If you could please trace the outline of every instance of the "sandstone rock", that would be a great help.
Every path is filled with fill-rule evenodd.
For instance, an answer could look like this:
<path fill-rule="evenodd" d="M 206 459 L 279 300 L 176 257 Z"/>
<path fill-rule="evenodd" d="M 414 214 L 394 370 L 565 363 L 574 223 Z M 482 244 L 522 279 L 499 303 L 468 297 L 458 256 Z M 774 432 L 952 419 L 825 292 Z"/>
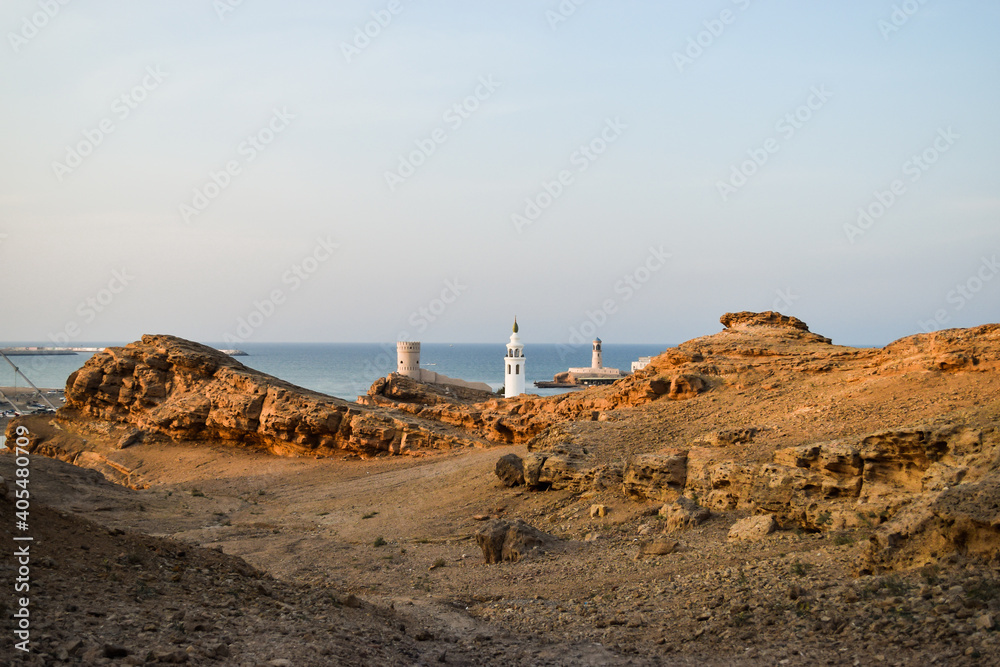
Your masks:
<path fill-rule="evenodd" d="M 510 522 L 498 519 L 492 521 L 476 532 L 476 540 L 483 552 L 485 562 L 489 564 L 510 561 L 516 562 L 539 552 L 543 553 L 557 544 L 557 538 L 541 531 L 520 520 Z"/>
<path fill-rule="evenodd" d="M 636 557 L 667 555 L 673 553 L 677 550 L 680 544 L 678 541 L 665 538 L 659 538 L 640 542 L 638 556 Z"/>
<path fill-rule="evenodd" d="M 495 393 L 457 385 L 421 382 L 413 378 L 396 373 L 376 380 L 368 390 L 367 397 L 373 399 L 370 403 L 381 405 L 393 405 L 397 403 L 410 403 L 424 405 L 453 404 L 474 404 L 495 398 Z"/>
<path fill-rule="evenodd" d="M 680 374 L 671 378 L 669 391 L 667 393 L 668 398 L 676 400 L 688 399 L 696 396 L 707 389 L 707 384 L 702 376 L 694 374 Z"/>
<path fill-rule="evenodd" d="M 684 491 L 689 494 L 697 494 L 702 505 L 712 509 L 728 510 L 746 507 L 750 504 L 752 483 L 755 474 L 756 466 L 721 458 L 722 454 L 717 450 L 701 447 L 693 447 L 688 451 L 687 466 L 687 479 Z"/>
<path fill-rule="evenodd" d="M 626 466 L 623 477 L 623 489 L 626 496 L 634 500 L 649 500 L 672 501 L 678 498 L 686 483 L 687 469 L 687 453 L 680 449 L 657 454 L 643 454 L 632 458 Z"/>
<path fill-rule="evenodd" d="M 594 504 L 590 506 L 589 513 L 591 518 L 601 518 L 605 517 L 608 511 L 608 506 L 601 504 Z"/>
<path fill-rule="evenodd" d="M 735 523 L 731 528 L 728 534 L 728 539 L 734 541 L 758 541 L 770 534 L 777 528 L 777 524 L 773 515 L 758 515 L 745 518 Z"/>
<path fill-rule="evenodd" d="M 864 461 L 863 482 L 860 495 L 862 499 L 869 500 L 906 493 L 918 493 L 924 491 L 926 485 L 943 487 L 945 479 L 957 482 L 964 474 L 946 469 L 960 465 L 957 457 L 962 457 L 979 450 L 983 436 L 979 431 L 956 426 L 933 428 L 918 428 L 876 433 L 863 439 L 860 446 L 860 454 Z M 929 469 L 936 463 L 942 464 L 926 478 Z"/>
<path fill-rule="evenodd" d="M 667 530 L 673 532 L 696 526 L 708 519 L 711 514 L 709 510 L 701 506 L 693 500 L 682 495 L 673 504 L 666 504 L 659 510 L 659 514 L 666 519 Z"/>
<path fill-rule="evenodd" d="M 500 458 L 497 462 L 495 468 L 495 473 L 503 485 L 508 487 L 512 487 L 524 484 L 525 480 L 523 463 L 521 458 L 515 454 L 511 453 Z"/>
<path fill-rule="evenodd" d="M 726 329 L 734 329 L 752 327 L 771 327 L 786 328 L 804 331 L 809 331 L 807 324 L 795 317 L 786 316 L 774 311 L 756 312 L 743 311 L 736 313 L 726 313 L 719 319 Z"/>
<path fill-rule="evenodd" d="M 751 443 L 760 431 L 756 426 L 736 429 L 727 429 L 716 431 L 706 434 L 693 443 L 696 446 L 711 447 L 723 447 L 741 444 Z"/>
<path fill-rule="evenodd" d="M 988 561 L 1000 559 L 1000 521 L 995 508 L 1000 506 L 1000 481 L 995 473 L 987 479 L 973 483 L 964 483 L 939 492 L 924 494 L 911 502 L 876 530 L 858 566 L 860 572 L 910 568 L 937 563 L 955 553 Z"/>
<path fill-rule="evenodd" d="M 540 486 L 557 490 L 582 491 L 587 485 L 587 474 L 589 470 L 589 463 L 585 458 L 574 452 L 551 453 L 546 457 L 539 474 L 538 481 Z"/>
<path fill-rule="evenodd" d="M 536 452 L 529 452 L 522 460 L 523 473 L 526 486 L 530 488 L 537 488 L 539 485 L 539 480 L 542 468 L 547 457 L 543 454 Z"/>
<path fill-rule="evenodd" d="M 426 448 L 442 448 L 476 445 L 480 438 L 448 432 L 439 423 L 422 423 L 381 408 L 369 408 L 307 390 L 243 366 L 237 360 L 209 347 L 174 337 L 148 335 L 126 347 L 112 347 L 95 355 L 67 379 L 65 406 L 56 413 L 59 418 L 100 420 L 121 426 L 116 448 L 130 447 L 156 433 L 174 440 L 210 440 L 269 451 L 281 455 L 328 455 L 341 449 L 372 455 L 380 452 L 401 453 Z"/>

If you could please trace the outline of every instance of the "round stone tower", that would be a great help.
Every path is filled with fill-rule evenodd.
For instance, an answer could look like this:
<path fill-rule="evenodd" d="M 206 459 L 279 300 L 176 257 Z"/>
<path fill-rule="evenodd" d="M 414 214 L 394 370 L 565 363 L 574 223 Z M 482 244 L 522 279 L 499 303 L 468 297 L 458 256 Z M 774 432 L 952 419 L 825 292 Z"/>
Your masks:
<path fill-rule="evenodd" d="M 592 368 L 598 369 L 603 368 L 602 353 L 602 342 L 600 338 L 595 338 L 593 342 L 592 361 Z"/>
<path fill-rule="evenodd" d="M 405 376 L 412 377 L 418 380 L 420 379 L 420 342 L 404 341 L 397 341 L 397 366 L 396 371 Z"/>
<path fill-rule="evenodd" d="M 525 359 L 523 353 L 523 348 L 518 333 L 519 328 L 515 318 L 513 332 L 507 345 L 507 351 L 505 359 L 505 398 L 510 398 L 524 393 L 525 387 Z"/>

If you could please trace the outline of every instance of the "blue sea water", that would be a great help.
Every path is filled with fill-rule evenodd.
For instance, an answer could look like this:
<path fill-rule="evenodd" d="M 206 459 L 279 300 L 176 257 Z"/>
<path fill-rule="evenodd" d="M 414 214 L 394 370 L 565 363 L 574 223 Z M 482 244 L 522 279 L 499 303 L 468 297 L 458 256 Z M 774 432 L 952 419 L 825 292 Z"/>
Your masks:
<path fill-rule="evenodd" d="M 239 345 L 249 356 L 235 357 L 240 363 L 300 386 L 351 401 L 364 394 L 375 380 L 393 371 L 396 364 L 395 343 L 376 344 L 354 343 L 247 343 Z M 503 385 L 505 344 L 447 344 L 421 343 L 421 367 L 447 376 L 486 383 L 495 389 Z M 539 380 L 551 380 L 553 375 L 570 367 L 590 366 L 591 352 L 589 344 L 570 348 L 563 344 L 525 344 L 527 392 L 542 395 L 555 394 L 565 390 L 535 388 L 532 383 Z M 36 386 L 43 388 L 63 388 L 69 375 L 84 364 L 92 356 L 89 352 L 72 355 L 16 356 L 9 357 Z M 616 345 L 605 342 L 603 348 L 604 365 L 628 372 L 632 362 L 642 356 L 652 356 L 664 351 L 670 345 Z M 0 386 L 24 386 L 8 364 L 0 360 Z M 37 342 L 0 343 L 0 347 L 46 344 Z M 101 342 L 80 345 L 98 347 L 124 344 Z M 215 347 L 232 347 L 221 343 Z"/>

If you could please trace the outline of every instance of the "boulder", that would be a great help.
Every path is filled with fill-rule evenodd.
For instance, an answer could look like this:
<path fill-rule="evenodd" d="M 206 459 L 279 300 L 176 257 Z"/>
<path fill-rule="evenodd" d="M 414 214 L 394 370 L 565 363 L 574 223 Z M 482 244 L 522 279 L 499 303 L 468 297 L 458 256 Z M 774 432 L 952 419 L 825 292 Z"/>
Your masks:
<path fill-rule="evenodd" d="M 606 516 L 608 512 L 608 506 L 601 504 L 592 504 L 589 510 L 589 514 L 591 518 L 602 518 Z"/>
<path fill-rule="evenodd" d="M 728 539 L 734 541 L 759 541 L 776 530 L 777 526 L 774 515 L 768 514 L 748 517 L 736 522 L 731 528 L 728 534 Z"/>
<path fill-rule="evenodd" d="M 674 503 L 663 505 L 659 511 L 659 515 L 665 518 L 667 530 L 673 532 L 696 526 L 705 521 L 711 516 L 710 510 L 701 506 L 695 501 L 682 495 Z"/>
<path fill-rule="evenodd" d="M 692 374 L 680 374 L 671 378 L 669 391 L 666 393 L 669 399 L 679 400 L 692 398 L 696 396 L 707 389 L 708 385 L 700 375 Z"/>
<path fill-rule="evenodd" d="M 626 466 L 623 477 L 623 489 L 626 496 L 634 500 L 657 500 L 666 502 L 676 500 L 685 486 L 687 473 L 687 452 L 680 450 L 671 450 L 655 454 L 643 454 L 633 457 Z"/>
<path fill-rule="evenodd" d="M 558 539 L 520 520 L 509 521 L 496 519 L 483 526 L 475 535 L 477 543 L 482 550 L 485 562 L 489 564 L 505 561 L 515 562 L 540 553 L 544 553 L 558 544 Z"/>
<path fill-rule="evenodd" d="M 503 485 L 508 487 L 512 487 L 521 485 L 525 483 L 523 460 L 515 454 L 509 453 L 498 460 L 495 467 L 495 474 Z"/>
<path fill-rule="evenodd" d="M 665 538 L 657 538 L 652 540 L 645 540 L 640 542 L 637 557 L 667 555 L 676 552 L 681 544 L 678 541 Z"/>

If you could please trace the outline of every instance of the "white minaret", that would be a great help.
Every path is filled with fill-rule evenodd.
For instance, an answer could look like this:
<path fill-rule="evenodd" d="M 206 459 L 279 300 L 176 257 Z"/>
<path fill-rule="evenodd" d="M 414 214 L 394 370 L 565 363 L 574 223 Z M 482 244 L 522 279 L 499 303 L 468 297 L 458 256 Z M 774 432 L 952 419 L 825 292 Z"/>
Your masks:
<path fill-rule="evenodd" d="M 511 398 L 524 393 L 525 387 L 525 359 L 523 353 L 523 346 L 518 335 L 518 326 L 515 318 L 513 332 L 507 345 L 507 351 L 505 359 L 505 398 Z"/>
<path fill-rule="evenodd" d="M 593 342 L 592 363 L 592 368 L 597 369 L 603 368 L 602 355 L 601 346 L 602 342 L 600 338 L 595 338 Z"/>
<path fill-rule="evenodd" d="M 405 376 L 411 377 L 420 380 L 420 342 L 402 341 L 397 341 L 397 366 L 396 371 Z"/>

